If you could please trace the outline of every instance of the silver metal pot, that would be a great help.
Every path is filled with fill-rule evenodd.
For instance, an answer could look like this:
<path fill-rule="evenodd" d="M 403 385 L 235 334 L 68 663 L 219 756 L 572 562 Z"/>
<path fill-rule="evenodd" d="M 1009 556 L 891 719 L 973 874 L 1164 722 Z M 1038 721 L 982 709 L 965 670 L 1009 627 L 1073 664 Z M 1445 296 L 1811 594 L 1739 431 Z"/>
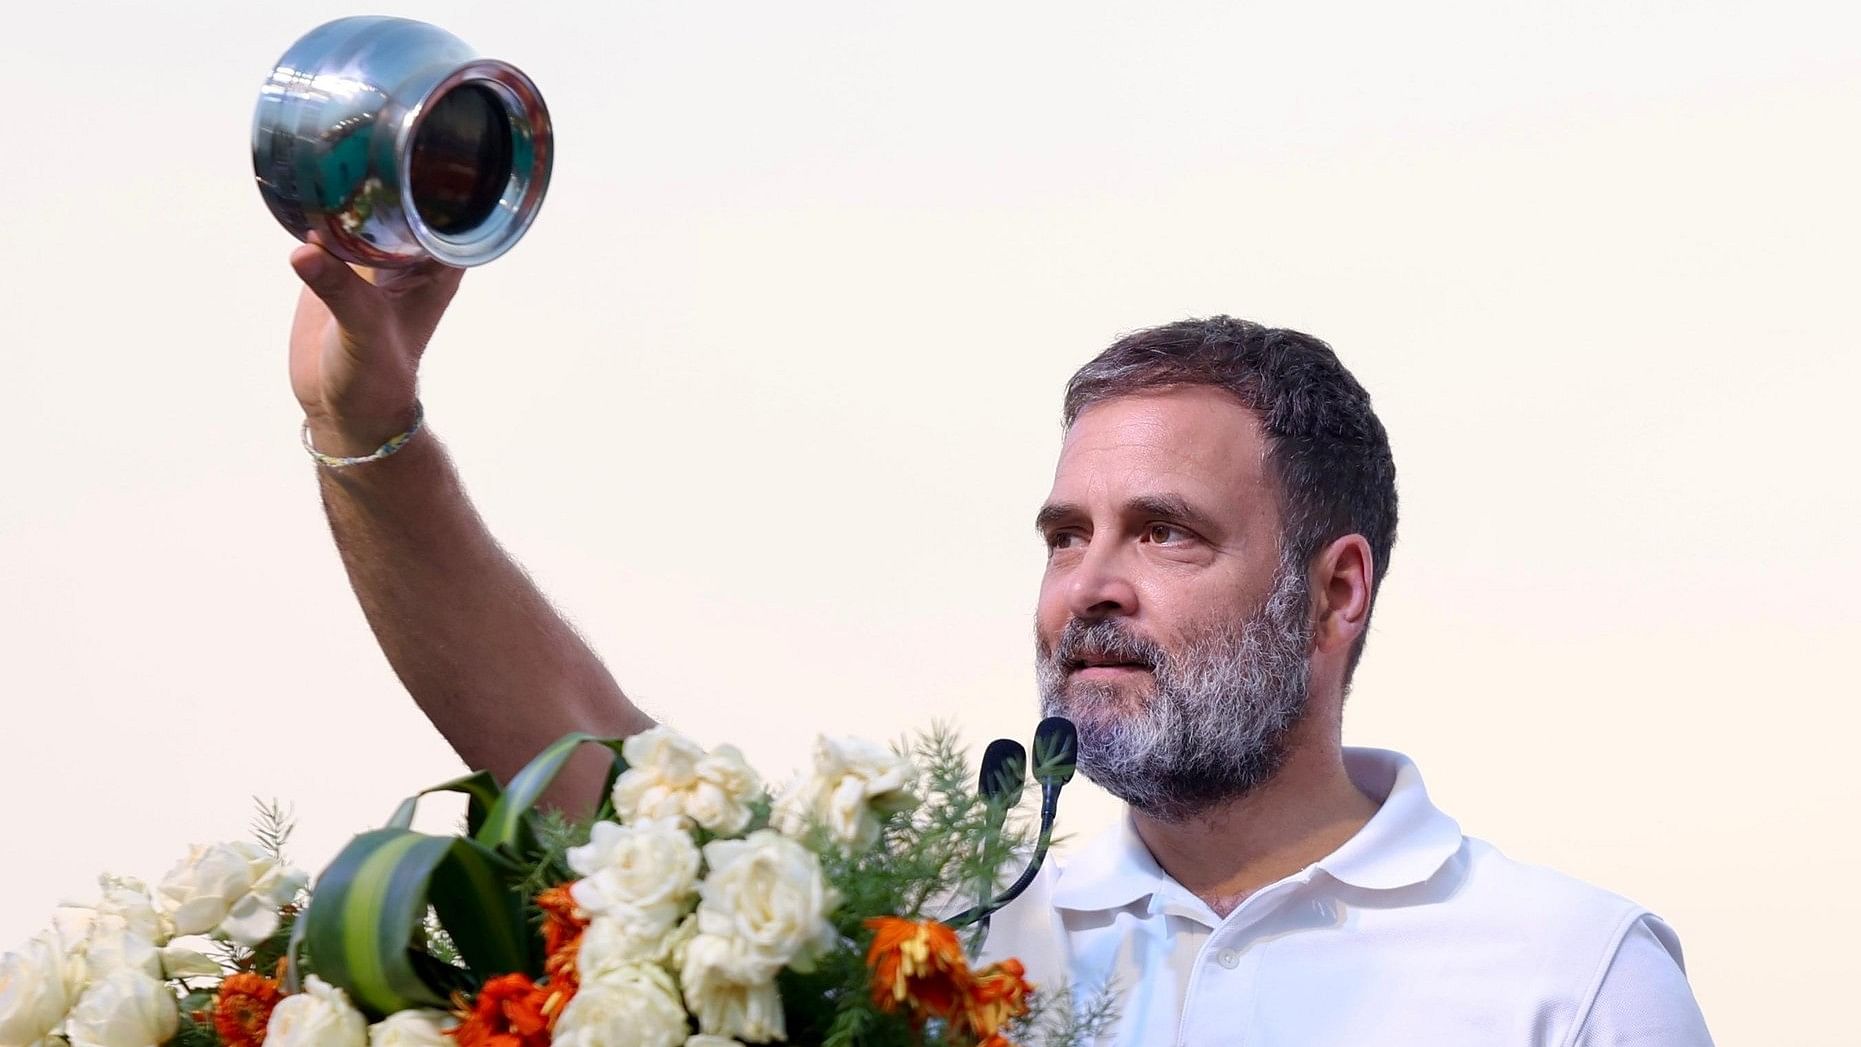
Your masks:
<path fill-rule="evenodd" d="M 254 121 L 253 162 L 260 193 L 278 221 L 301 240 L 316 232 L 327 250 L 349 261 L 373 267 L 403 267 L 429 257 L 453 266 L 475 266 L 492 260 L 514 245 L 537 215 L 550 178 L 553 141 L 549 114 L 533 81 L 508 63 L 480 57 L 460 40 L 435 26 L 406 19 L 364 16 L 339 19 L 307 33 L 280 58 L 261 90 Z"/>

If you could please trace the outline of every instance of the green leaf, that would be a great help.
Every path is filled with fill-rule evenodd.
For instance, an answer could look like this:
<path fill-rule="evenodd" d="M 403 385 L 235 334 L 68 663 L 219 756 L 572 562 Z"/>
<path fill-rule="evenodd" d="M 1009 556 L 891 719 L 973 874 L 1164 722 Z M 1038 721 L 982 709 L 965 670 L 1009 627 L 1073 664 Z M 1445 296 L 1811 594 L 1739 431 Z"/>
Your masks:
<path fill-rule="evenodd" d="M 321 977 L 345 990 L 358 1007 L 376 1017 L 416 1006 L 444 1007 L 454 986 L 410 947 L 433 894 L 434 907 L 444 904 L 442 918 L 473 970 L 467 976 L 479 982 L 488 974 L 530 969 L 533 949 L 519 903 L 504 881 L 521 873 L 496 855 L 465 840 L 388 828 L 357 835 L 319 877 L 310 907 L 300 918 L 305 926 L 304 942 Z"/>
<path fill-rule="evenodd" d="M 509 855 L 532 854 L 536 848 L 535 832 L 531 820 L 533 806 L 560 772 L 576 748 L 585 743 L 602 745 L 612 751 L 615 765 L 625 767 L 620 754 L 621 739 L 605 739 L 583 732 L 575 732 L 564 736 L 546 747 L 512 778 L 481 828 L 473 835 L 478 842 Z"/>
<path fill-rule="evenodd" d="M 446 997 L 417 974 L 407 956 L 413 932 L 426 906 L 425 889 L 432 872 L 450 848 L 450 840 L 392 828 L 360 834 L 345 847 L 318 879 L 312 903 L 303 918 L 307 926 L 305 943 L 325 980 L 344 989 L 358 1006 L 376 1016 L 414 1007 L 446 1005 Z"/>
<path fill-rule="evenodd" d="M 477 835 L 491 809 L 501 796 L 501 789 L 493 776 L 483 770 L 423 790 L 403 800 L 385 826 L 391 828 L 410 829 L 419 800 L 424 796 L 440 792 L 458 792 L 468 796 L 467 835 Z"/>
<path fill-rule="evenodd" d="M 427 897 L 465 965 L 482 980 L 495 975 L 523 971 L 540 977 L 543 959 L 540 940 L 528 930 L 523 900 L 511 887 L 526 871 L 473 840 L 455 838 L 449 857 L 434 870 Z"/>

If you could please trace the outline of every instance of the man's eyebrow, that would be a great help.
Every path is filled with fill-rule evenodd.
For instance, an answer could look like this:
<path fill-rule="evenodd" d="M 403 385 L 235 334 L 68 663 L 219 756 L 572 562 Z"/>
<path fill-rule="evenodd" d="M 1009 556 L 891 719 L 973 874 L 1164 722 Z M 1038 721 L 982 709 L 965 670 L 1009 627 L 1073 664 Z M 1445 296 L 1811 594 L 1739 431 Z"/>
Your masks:
<path fill-rule="evenodd" d="M 1041 507 L 1035 516 L 1034 527 L 1038 532 L 1045 533 L 1055 526 L 1064 521 L 1077 518 L 1085 514 L 1078 505 L 1071 503 L 1057 503 L 1049 502 Z"/>
<path fill-rule="evenodd" d="M 1171 494 L 1138 495 L 1126 502 L 1125 509 L 1129 514 L 1170 519 L 1201 525 L 1208 524 L 1208 516 L 1194 509 L 1183 497 Z"/>
<path fill-rule="evenodd" d="M 1213 521 L 1208 515 L 1192 507 L 1186 499 L 1174 494 L 1138 495 L 1126 501 L 1123 508 L 1125 514 L 1180 521 L 1206 533 L 1213 527 Z M 1035 519 L 1035 530 L 1045 533 L 1057 525 L 1086 516 L 1084 508 L 1072 502 L 1047 503 L 1038 512 Z"/>

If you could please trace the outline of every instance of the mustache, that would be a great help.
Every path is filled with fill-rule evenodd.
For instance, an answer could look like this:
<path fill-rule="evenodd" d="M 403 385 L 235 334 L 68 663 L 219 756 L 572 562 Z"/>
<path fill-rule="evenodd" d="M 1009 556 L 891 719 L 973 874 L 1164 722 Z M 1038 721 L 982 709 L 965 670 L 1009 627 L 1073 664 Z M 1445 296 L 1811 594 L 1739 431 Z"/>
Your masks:
<path fill-rule="evenodd" d="M 1154 669 L 1167 660 L 1167 653 L 1158 643 L 1128 630 L 1114 618 L 1088 622 L 1075 618 L 1069 620 L 1051 650 L 1046 652 L 1048 663 L 1062 671 L 1071 671 L 1086 664 L 1131 663 Z"/>

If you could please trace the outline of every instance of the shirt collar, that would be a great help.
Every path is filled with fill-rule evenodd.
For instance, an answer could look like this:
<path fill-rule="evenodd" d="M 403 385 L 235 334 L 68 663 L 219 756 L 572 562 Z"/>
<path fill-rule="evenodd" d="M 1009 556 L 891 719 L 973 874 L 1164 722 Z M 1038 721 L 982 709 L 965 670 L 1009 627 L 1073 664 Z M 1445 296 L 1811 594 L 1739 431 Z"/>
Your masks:
<path fill-rule="evenodd" d="M 1374 749 L 1345 748 L 1343 761 L 1356 787 L 1380 803 L 1378 811 L 1350 840 L 1312 866 L 1340 881 L 1367 889 L 1393 889 L 1424 882 L 1460 849 L 1463 837 L 1456 821 L 1432 805 L 1414 762 L 1398 752 Z M 1084 848 L 1060 869 L 1053 895 L 1055 907 L 1085 911 L 1117 909 L 1154 894 L 1167 902 L 1186 892 L 1162 870 L 1139 837 L 1128 813 L 1113 827 Z"/>
<path fill-rule="evenodd" d="M 1316 866 L 1338 880 L 1368 889 L 1395 889 L 1421 883 L 1431 878 L 1462 847 L 1463 835 L 1457 822 L 1431 803 L 1417 766 L 1406 756 L 1386 749 L 1344 749 L 1345 768 L 1360 791 L 1380 802 L 1378 811 L 1364 827 Z"/>

